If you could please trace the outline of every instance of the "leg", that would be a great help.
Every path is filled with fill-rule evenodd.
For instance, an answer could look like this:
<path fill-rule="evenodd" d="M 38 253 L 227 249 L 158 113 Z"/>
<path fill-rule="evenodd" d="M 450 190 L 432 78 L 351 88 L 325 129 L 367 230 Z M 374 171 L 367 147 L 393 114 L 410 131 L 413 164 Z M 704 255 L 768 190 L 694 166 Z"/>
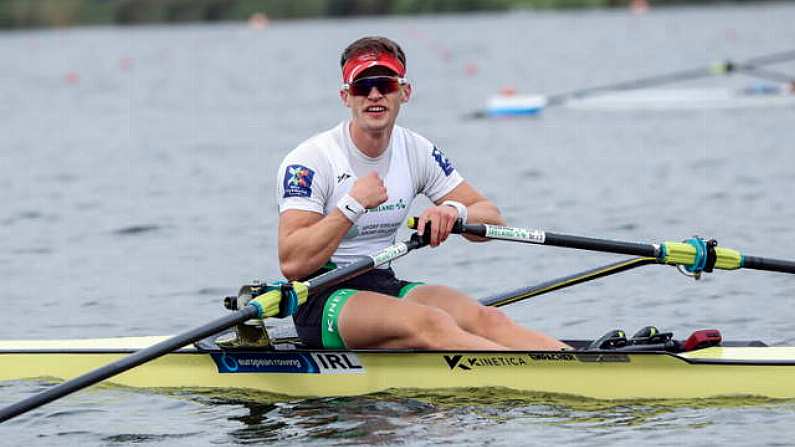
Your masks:
<path fill-rule="evenodd" d="M 379 293 L 359 291 L 349 298 L 340 312 L 338 320 L 340 334 L 346 346 L 350 348 L 404 348 L 427 349 L 493 350 L 504 350 L 506 347 L 462 329 L 450 315 L 440 309 L 409 301 L 405 301 Z"/>
<path fill-rule="evenodd" d="M 435 285 L 425 285 L 414 288 L 403 300 L 440 309 L 452 316 L 459 326 L 466 331 L 508 347 L 512 348 L 536 350 L 558 350 L 571 347 L 545 334 L 527 329 L 514 322 L 498 308 L 483 306 L 464 294 L 448 287 Z"/>

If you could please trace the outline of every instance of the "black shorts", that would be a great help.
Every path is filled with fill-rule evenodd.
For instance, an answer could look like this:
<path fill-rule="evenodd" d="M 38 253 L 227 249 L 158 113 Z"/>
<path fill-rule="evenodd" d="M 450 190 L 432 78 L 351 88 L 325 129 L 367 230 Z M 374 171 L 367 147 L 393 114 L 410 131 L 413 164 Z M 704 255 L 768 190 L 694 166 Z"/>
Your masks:
<path fill-rule="evenodd" d="M 375 269 L 344 282 L 322 293 L 310 296 L 306 302 L 298 308 L 297 312 L 292 316 L 298 335 L 305 346 L 312 348 L 343 348 L 341 338 L 336 334 L 337 343 L 329 343 L 329 338 L 327 326 L 332 322 L 327 321 L 326 310 L 326 304 L 331 296 L 350 295 L 358 291 L 370 291 L 396 297 L 403 297 L 414 287 L 421 284 L 397 279 L 392 269 Z M 326 330 L 326 342 L 324 345 L 324 330 Z M 345 302 L 337 310 L 337 316 Z M 336 316 L 333 323 L 336 328 Z"/>

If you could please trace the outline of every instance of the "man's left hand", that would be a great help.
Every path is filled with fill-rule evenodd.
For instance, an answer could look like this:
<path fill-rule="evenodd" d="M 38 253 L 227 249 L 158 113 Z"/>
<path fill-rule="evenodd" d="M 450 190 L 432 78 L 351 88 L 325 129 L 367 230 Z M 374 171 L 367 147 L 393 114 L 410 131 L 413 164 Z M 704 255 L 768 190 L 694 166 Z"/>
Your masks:
<path fill-rule="evenodd" d="M 458 216 L 458 212 L 455 208 L 445 205 L 427 208 L 419 217 L 417 228 L 417 233 L 423 237 L 426 227 L 426 223 L 430 221 L 430 246 L 436 247 L 446 240 L 451 232 Z"/>

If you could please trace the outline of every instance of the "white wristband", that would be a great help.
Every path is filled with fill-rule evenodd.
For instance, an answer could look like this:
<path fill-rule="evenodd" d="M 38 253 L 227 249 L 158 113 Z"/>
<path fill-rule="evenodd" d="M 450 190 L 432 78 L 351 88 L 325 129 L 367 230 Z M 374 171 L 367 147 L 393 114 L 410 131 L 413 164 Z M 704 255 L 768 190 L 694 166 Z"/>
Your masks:
<path fill-rule="evenodd" d="M 447 200 L 442 203 L 442 205 L 450 206 L 456 209 L 460 218 L 464 224 L 467 223 L 468 212 L 467 207 L 463 204 L 459 202 L 451 200 Z"/>
<path fill-rule="evenodd" d="M 348 220 L 355 224 L 361 216 L 365 214 L 367 211 L 362 205 L 348 194 L 344 194 L 337 203 L 337 207 Z"/>

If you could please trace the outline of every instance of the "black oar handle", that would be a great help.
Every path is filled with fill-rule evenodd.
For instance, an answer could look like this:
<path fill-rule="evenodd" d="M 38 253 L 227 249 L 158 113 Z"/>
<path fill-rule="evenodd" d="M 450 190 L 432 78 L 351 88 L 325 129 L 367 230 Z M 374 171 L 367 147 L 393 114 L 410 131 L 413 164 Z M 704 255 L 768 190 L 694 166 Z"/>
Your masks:
<path fill-rule="evenodd" d="M 646 257 L 659 257 L 659 249 L 656 245 L 611 240 L 546 232 L 539 230 L 532 230 L 503 226 L 483 224 L 463 224 L 461 219 L 457 219 L 451 233 L 473 235 L 491 239 L 513 241 L 525 243 L 562 247 Z M 409 228 L 416 229 L 419 217 L 409 218 L 408 224 Z"/>

